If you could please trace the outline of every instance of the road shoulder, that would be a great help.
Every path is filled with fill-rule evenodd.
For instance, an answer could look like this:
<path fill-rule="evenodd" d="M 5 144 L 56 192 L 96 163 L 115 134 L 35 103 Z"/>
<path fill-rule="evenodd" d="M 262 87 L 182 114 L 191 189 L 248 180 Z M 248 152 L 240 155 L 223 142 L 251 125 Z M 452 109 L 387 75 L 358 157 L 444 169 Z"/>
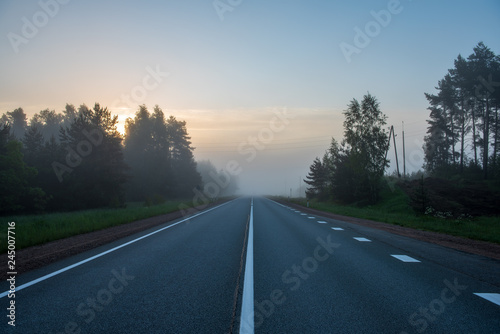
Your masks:
<path fill-rule="evenodd" d="M 347 222 L 382 230 L 399 235 L 431 243 L 465 252 L 490 258 L 500 260 L 500 245 L 493 243 L 449 235 L 435 232 L 418 230 L 411 228 L 364 219 L 340 215 L 324 211 L 314 209 L 290 202 L 284 201 L 277 201 L 281 203 L 301 210 L 301 211 Z"/>
<path fill-rule="evenodd" d="M 183 211 L 177 211 L 124 224 L 88 233 L 78 235 L 50 242 L 40 245 L 30 247 L 16 251 L 16 267 L 18 275 L 32 270 L 40 268 L 63 259 L 104 245 L 109 243 L 169 222 L 173 222 L 178 219 L 183 217 Z M 7 279 L 7 253 L 0 254 L 0 279 Z M 192 212 L 202 211 L 226 201 L 221 201 L 195 208 Z"/>

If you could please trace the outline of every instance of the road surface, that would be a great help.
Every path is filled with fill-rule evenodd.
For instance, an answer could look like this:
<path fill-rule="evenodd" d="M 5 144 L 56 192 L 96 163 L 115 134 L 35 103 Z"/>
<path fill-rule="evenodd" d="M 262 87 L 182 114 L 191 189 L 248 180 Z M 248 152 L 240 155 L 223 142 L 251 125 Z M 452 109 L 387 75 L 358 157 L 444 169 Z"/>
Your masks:
<path fill-rule="evenodd" d="M 500 261 L 472 255 L 362 226 L 311 215 L 264 198 L 240 198 L 186 218 L 180 219 L 16 277 L 15 298 L 8 298 L 9 282 L 0 282 L 3 317 L 1 333 L 316 333 L 500 333 Z M 15 327 L 8 325 L 9 303 L 15 300 Z"/>

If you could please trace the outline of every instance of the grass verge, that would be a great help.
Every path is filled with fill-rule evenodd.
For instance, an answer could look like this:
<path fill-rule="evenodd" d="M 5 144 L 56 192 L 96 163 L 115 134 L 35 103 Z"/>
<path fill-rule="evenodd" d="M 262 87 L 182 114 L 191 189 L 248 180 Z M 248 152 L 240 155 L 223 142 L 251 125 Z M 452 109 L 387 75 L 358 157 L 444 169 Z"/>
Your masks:
<path fill-rule="evenodd" d="M 309 207 L 319 210 L 337 214 L 392 224 L 421 230 L 437 232 L 472 239 L 486 241 L 500 244 L 500 217 L 496 216 L 486 216 L 464 219 L 443 218 L 426 215 L 416 215 L 408 204 L 409 202 L 408 196 L 400 189 L 397 188 L 393 191 L 385 191 L 382 195 L 383 200 L 379 203 L 375 205 L 365 207 L 361 207 L 342 205 L 330 202 L 309 201 Z M 307 205 L 306 199 L 292 199 L 292 202 L 305 206 Z"/>
<path fill-rule="evenodd" d="M 76 235 L 95 231 L 110 227 L 128 223 L 138 220 L 165 214 L 179 210 L 180 204 L 190 205 L 190 201 L 179 201 L 168 201 L 163 204 L 151 206 L 144 206 L 143 203 L 129 203 L 126 208 L 110 209 L 97 209 L 72 212 L 43 214 L 37 215 L 23 215 L 2 217 L 4 227 L 0 232 L 0 254 L 7 252 L 7 222 L 15 222 L 16 250 Z"/>

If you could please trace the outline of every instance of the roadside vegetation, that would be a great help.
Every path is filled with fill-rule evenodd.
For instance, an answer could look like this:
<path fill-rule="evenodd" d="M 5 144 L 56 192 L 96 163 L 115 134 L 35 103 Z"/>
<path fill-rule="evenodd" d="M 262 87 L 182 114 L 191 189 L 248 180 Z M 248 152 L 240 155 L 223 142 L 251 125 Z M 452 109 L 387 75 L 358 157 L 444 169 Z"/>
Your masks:
<path fill-rule="evenodd" d="M 165 214 L 179 210 L 180 205 L 189 205 L 190 201 L 173 200 L 155 204 L 153 200 L 146 203 L 129 203 L 126 208 L 118 208 L 96 209 L 72 212 L 56 213 L 50 213 L 35 215 L 22 215 L 1 217 L 7 222 L 16 222 L 16 250 L 65 238 L 80 234 L 91 232 L 114 226 L 120 225 L 147 218 Z M 0 231 L 0 254 L 7 252 L 7 235 L 5 231 Z"/>
<path fill-rule="evenodd" d="M 330 201 L 320 201 L 316 199 L 309 200 L 309 207 L 315 209 L 336 214 L 382 222 L 416 229 L 441 233 L 478 240 L 486 241 L 500 244 L 500 215 L 482 216 L 473 216 L 466 214 L 455 216 L 449 211 L 429 210 L 423 214 L 415 212 L 412 208 L 412 200 L 406 191 L 412 181 L 406 181 L 407 182 L 388 183 L 382 187 L 381 195 L 381 199 L 378 203 L 366 206 L 360 206 L 353 204 L 341 204 Z M 299 205 L 307 206 L 307 200 L 303 198 L 296 198 L 291 201 Z M 391 182 L 395 181 L 393 177 L 386 177 Z M 479 206 L 482 203 L 477 202 Z"/>
<path fill-rule="evenodd" d="M 497 86 L 500 81 L 500 58 L 480 41 L 473 49 L 473 53 L 466 58 L 460 55 L 454 60 L 454 65 L 437 85 L 435 93 L 423 93 L 429 103 L 428 127 L 423 146 L 424 159 L 423 170 L 410 175 L 397 174 L 393 177 L 384 176 L 389 162 L 387 158 L 392 130 L 388 132 L 386 126 L 387 117 L 383 114 L 376 98 L 367 93 L 360 102 L 353 98 L 344 112 L 344 138 L 339 142 L 333 139 L 322 158 L 317 157 L 311 164 L 309 173 L 304 181 L 308 186 L 306 193 L 310 207 L 335 213 L 475 239 L 500 243 L 500 119 L 499 115 L 500 91 Z M 296 200 L 301 204 L 305 204 L 306 200 Z"/>

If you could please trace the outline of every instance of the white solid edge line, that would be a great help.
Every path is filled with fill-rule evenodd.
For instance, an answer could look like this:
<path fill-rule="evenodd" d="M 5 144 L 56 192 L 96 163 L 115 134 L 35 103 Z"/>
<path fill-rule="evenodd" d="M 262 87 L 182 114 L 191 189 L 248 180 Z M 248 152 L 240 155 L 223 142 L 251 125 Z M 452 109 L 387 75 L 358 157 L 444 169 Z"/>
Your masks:
<path fill-rule="evenodd" d="M 198 216 L 218 208 L 231 202 L 230 201 L 217 206 L 184 219 L 180 221 L 140 237 L 130 241 L 98 254 L 86 259 L 73 264 L 41 277 L 16 287 L 16 292 L 43 281 L 76 267 L 91 261 L 112 252 L 136 242 L 179 224 L 194 218 Z M 7 291 L 0 294 L 0 299 L 8 295 L 10 291 Z"/>
<path fill-rule="evenodd" d="M 245 268 L 242 302 L 239 333 L 243 333 L 254 334 L 254 296 L 253 253 L 253 199 L 252 197 L 249 224 L 249 228 L 247 244 L 247 248 Z"/>
<path fill-rule="evenodd" d="M 476 295 L 491 302 L 500 306 L 500 294 L 496 293 L 474 293 L 474 295 Z"/>

